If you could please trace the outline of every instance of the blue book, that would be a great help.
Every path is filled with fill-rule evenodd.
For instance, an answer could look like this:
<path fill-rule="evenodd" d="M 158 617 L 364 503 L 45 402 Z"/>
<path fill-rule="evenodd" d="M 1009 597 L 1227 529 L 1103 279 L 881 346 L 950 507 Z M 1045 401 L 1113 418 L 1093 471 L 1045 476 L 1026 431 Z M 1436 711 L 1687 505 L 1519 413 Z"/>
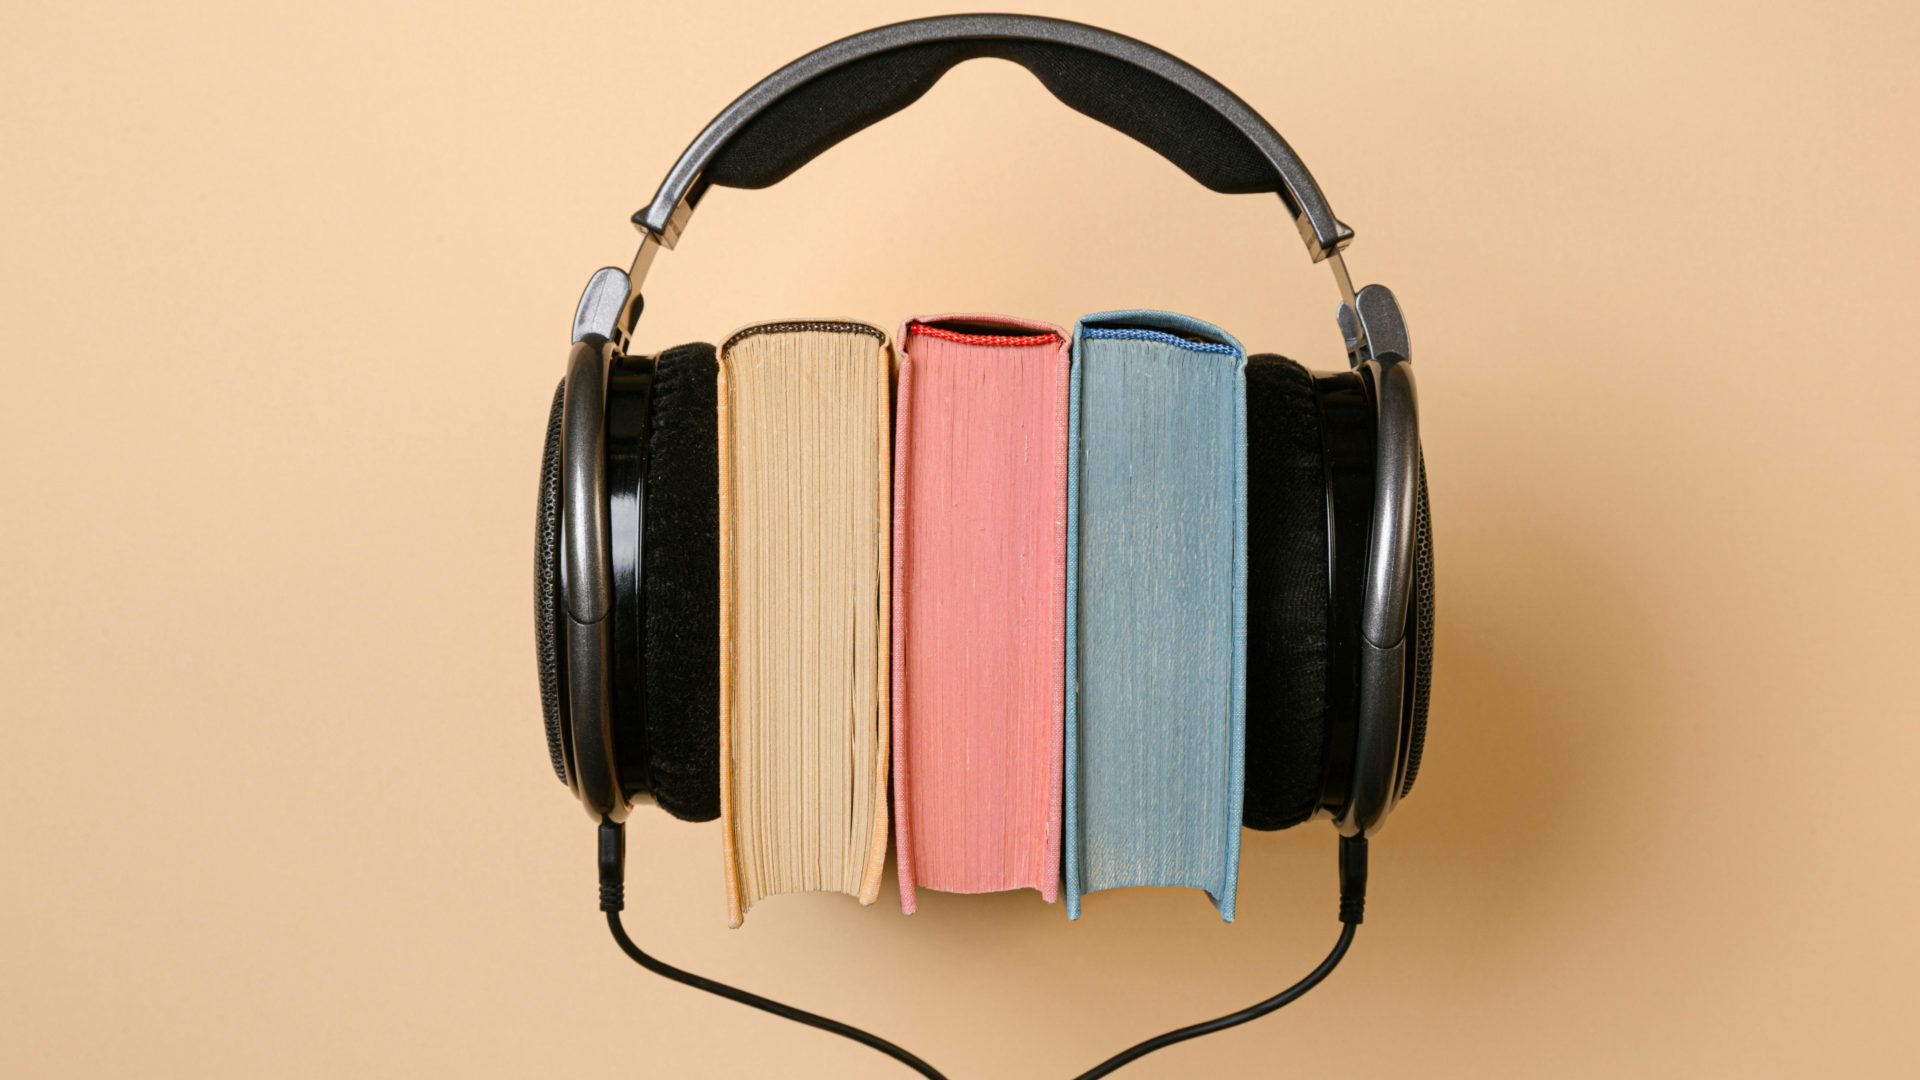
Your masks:
<path fill-rule="evenodd" d="M 1242 808 L 1246 615 L 1246 514 L 1245 353 L 1237 341 L 1214 326 L 1178 314 L 1116 310 L 1085 317 L 1075 326 L 1069 404 L 1065 762 L 1065 878 L 1068 915 L 1078 919 L 1084 893 L 1128 886 L 1182 886 L 1205 890 L 1226 922 L 1234 918 Z"/>

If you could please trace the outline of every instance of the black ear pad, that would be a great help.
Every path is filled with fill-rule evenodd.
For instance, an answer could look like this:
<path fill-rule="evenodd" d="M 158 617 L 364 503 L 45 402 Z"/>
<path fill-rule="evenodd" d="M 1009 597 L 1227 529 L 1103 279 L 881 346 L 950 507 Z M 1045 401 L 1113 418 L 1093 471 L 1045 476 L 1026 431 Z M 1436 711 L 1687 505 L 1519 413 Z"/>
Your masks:
<path fill-rule="evenodd" d="M 714 346 L 700 342 L 662 352 L 655 374 L 643 537 L 645 704 L 653 794 L 658 804 L 676 817 L 694 821 L 712 820 L 719 815 L 719 558 L 717 427 L 717 361 Z"/>
<path fill-rule="evenodd" d="M 1307 820 L 1318 807 L 1327 750 L 1330 604 L 1327 482 L 1314 377 L 1300 365 L 1274 353 L 1250 356 L 1246 371 L 1248 558 L 1247 569 L 1248 616 L 1245 749 L 1244 824 L 1253 829 L 1277 830 Z"/>
<path fill-rule="evenodd" d="M 552 765 L 561 782 L 570 784 L 568 774 L 569 734 L 566 729 L 561 648 L 559 581 L 560 577 L 561 439 L 565 385 L 563 379 L 554 395 L 543 451 L 536 518 L 535 573 L 535 625 L 539 685 L 546 737 Z"/>

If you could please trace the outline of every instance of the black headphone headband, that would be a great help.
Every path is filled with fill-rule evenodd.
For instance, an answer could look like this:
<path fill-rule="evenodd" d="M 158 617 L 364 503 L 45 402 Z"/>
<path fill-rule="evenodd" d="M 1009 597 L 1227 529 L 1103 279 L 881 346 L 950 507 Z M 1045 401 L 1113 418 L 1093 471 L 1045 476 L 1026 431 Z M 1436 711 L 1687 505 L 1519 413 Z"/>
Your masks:
<path fill-rule="evenodd" d="M 1378 284 L 1355 291 L 1341 254 L 1354 232 L 1335 218 L 1318 184 L 1293 150 L 1264 118 L 1214 79 L 1176 57 L 1134 39 L 1084 24 L 1030 15 L 976 14 L 941 16 L 898 23 L 850 36 L 814 50 L 759 81 L 712 120 L 678 158 L 647 208 L 632 216 L 643 240 L 627 272 L 608 267 L 590 281 L 576 314 L 574 341 L 596 333 L 624 348 L 642 309 L 640 287 L 659 249 L 675 247 L 693 208 L 712 185 L 759 189 L 777 183 L 831 146 L 917 101 L 951 68 L 971 58 L 996 57 L 1026 66 L 1063 103 L 1158 151 L 1208 188 L 1228 193 L 1276 192 L 1291 213 L 1313 260 L 1330 262 L 1340 294 L 1339 320 L 1351 363 L 1356 367 L 1372 357 L 1411 356 L 1405 324 L 1392 293 Z"/>
<path fill-rule="evenodd" d="M 1344 248 L 1354 233 L 1336 219 L 1316 181 L 1285 140 L 1251 107 L 1211 77 L 1166 52 L 1117 33 L 1069 21 L 1024 15 L 966 14 L 907 21 L 852 35 L 808 53 L 760 81 L 724 109 L 682 153 L 646 209 L 634 215 L 633 222 L 671 248 L 686 214 L 712 185 L 759 189 L 777 182 L 842 140 L 915 102 L 955 65 L 978 57 L 996 57 L 1026 66 L 1060 101 L 1156 150 L 1205 186 L 1224 193 L 1277 192 L 1290 211 L 1315 263 Z"/>

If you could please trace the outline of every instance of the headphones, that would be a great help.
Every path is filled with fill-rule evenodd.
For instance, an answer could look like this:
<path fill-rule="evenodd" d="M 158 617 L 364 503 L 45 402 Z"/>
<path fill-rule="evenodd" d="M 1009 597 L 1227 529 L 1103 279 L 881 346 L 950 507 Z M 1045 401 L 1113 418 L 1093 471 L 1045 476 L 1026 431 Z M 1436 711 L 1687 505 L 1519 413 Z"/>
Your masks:
<path fill-rule="evenodd" d="M 1326 961 L 1293 987 L 1246 1010 L 1144 1041 L 1082 1075 L 1101 1076 L 1153 1050 L 1265 1015 L 1315 986 L 1342 958 L 1363 915 L 1367 842 L 1415 783 L 1424 740 L 1432 658 L 1434 565 L 1407 324 L 1391 291 L 1377 284 L 1355 290 L 1341 253 L 1353 239 L 1293 150 L 1265 120 L 1219 83 L 1171 55 L 1119 34 L 1073 22 L 1019 15 L 953 15 L 898 23 L 837 40 L 775 71 L 727 106 L 680 155 L 648 206 L 632 216 L 642 241 L 629 269 L 603 268 L 590 278 L 575 312 L 565 376 L 553 397 L 543 457 L 536 531 L 536 639 L 546 736 L 554 770 L 599 825 L 600 904 L 623 951 L 654 973 L 862 1042 L 931 1077 L 942 1075 L 912 1054 L 867 1032 L 671 967 L 637 948 L 622 925 L 625 819 L 637 803 L 653 802 L 682 820 L 712 820 L 719 812 L 718 680 L 720 667 L 716 350 L 688 344 L 650 357 L 627 354 L 643 305 L 640 287 L 658 252 L 676 247 L 691 214 L 711 187 L 761 188 L 775 184 L 836 143 L 913 103 L 957 63 L 983 56 L 1023 65 L 1063 103 L 1150 146 L 1212 191 L 1278 194 L 1313 258 L 1333 268 L 1349 370 L 1319 375 L 1275 354 L 1250 356 L 1247 368 L 1248 625 L 1244 825 L 1273 830 L 1324 816 L 1339 830 L 1342 934 Z"/>

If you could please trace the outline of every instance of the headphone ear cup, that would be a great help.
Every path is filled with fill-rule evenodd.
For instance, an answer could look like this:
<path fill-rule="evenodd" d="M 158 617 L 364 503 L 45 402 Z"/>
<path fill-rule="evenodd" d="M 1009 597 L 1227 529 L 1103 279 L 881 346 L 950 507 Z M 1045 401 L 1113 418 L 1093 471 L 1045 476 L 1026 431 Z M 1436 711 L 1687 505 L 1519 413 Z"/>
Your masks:
<path fill-rule="evenodd" d="M 1273 353 L 1249 356 L 1246 372 L 1247 417 L 1248 621 L 1243 824 L 1253 829 L 1276 830 L 1308 820 L 1318 807 L 1327 749 L 1330 603 L 1327 480 L 1314 376 L 1298 363 Z"/>
<path fill-rule="evenodd" d="M 698 342 L 662 352 L 655 373 L 643 533 L 643 555 L 645 708 L 653 795 L 658 804 L 680 820 L 709 821 L 719 816 L 719 509 L 717 443 L 717 358 L 714 346 Z"/>
<path fill-rule="evenodd" d="M 561 655 L 560 598 L 561 488 L 560 478 L 561 440 L 565 387 L 563 379 L 554 394 L 543 451 L 536 516 L 535 559 L 535 623 L 538 676 L 546 738 L 553 768 L 561 781 L 570 785 Z"/>

